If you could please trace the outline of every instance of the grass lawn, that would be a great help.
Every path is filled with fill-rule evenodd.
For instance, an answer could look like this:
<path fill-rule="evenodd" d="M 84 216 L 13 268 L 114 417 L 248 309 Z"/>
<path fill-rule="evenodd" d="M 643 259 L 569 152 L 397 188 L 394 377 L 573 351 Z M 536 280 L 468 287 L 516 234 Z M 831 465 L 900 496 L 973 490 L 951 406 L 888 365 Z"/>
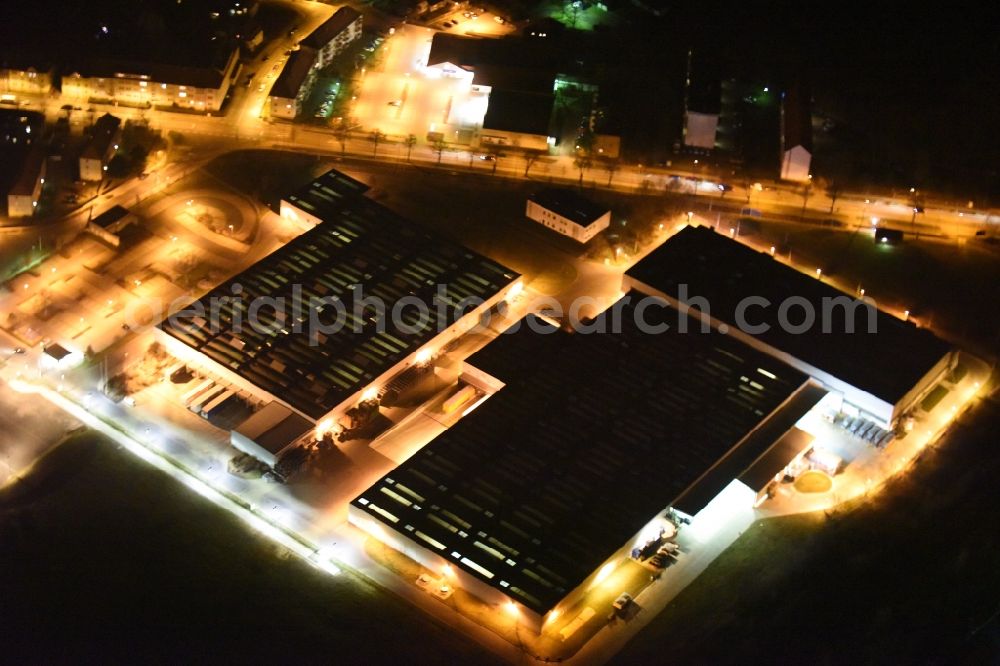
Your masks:
<path fill-rule="evenodd" d="M 997 403 L 985 402 L 957 422 L 939 448 L 927 451 L 916 467 L 866 503 L 831 514 L 811 514 L 757 522 L 624 648 L 612 664 L 659 663 L 668 655 L 672 663 L 744 664 L 749 663 L 994 663 L 1000 654 L 1000 569 L 997 558 L 1000 547 L 1000 495 L 994 491 L 1000 460 L 991 450 L 1000 421 Z"/>
<path fill-rule="evenodd" d="M 934 241 L 908 239 L 898 246 L 876 246 L 869 236 L 789 224 L 766 223 L 754 236 L 766 245 L 775 245 L 784 255 L 791 251 L 793 261 L 823 268 L 823 275 L 845 280 L 853 288 L 860 285 L 877 303 L 908 310 L 921 321 L 932 326 L 936 332 L 957 341 L 972 352 L 995 354 L 1000 342 L 1000 309 L 987 305 L 1000 302 L 1000 253 L 994 248 L 979 245 L 972 241 L 964 245 Z"/>
<path fill-rule="evenodd" d="M 531 193 L 544 188 L 547 182 L 510 180 L 490 175 L 490 170 L 476 163 L 477 175 L 470 175 L 464 167 L 433 169 L 400 164 L 381 164 L 358 160 L 338 160 L 278 151 L 253 150 L 230 153 L 213 161 L 207 168 L 210 173 L 243 192 L 274 205 L 282 196 L 308 182 L 310 177 L 331 167 L 340 169 L 370 185 L 369 196 L 391 209 L 507 266 L 537 282 L 532 286 L 546 293 L 557 293 L 573 282 L 577 275 L 572 260 L 583 255 L 611 254 L 609 242 L 600 236 L 585 246 L 547 229 L 525 218 L 525 200 Z M 615 221 L 613 228 L 604 235 L 630 252 L 653 231 L 654 223 L 665 216 L 679 214 L 684 208 L 682 201 L 653 195 L 639 196 L 587 189 L 585 195 L 612 208 Z M 594 170 L 598 181 L 605 182 L 607 177 Z"/>
<path fill-rule="evenodd" d="M 329 663 L 373 663 L 490 662 L 490 655 L 397 598 L 349 574 L 332 577 L 322 574 L 270 542 L 257 537 L 235 518 L 96 435 L 85 431 L 47 454 L 23 482 L 0 490 L 0 577 L 3 655 L 7 663 L 98 662 L 248 662 L 305 660 Z"/>
<path fill-rule="evenodd" d="M 212 161 L 206 168 L 209 173 L 246 194 L 255 198 L 276 209 L 281 197 L 290 193 L 309 182 L 311 177 L 325 171 L 322 167 L 323 160 L 314 156 L 296 153 L 259 150 L 248 150 L 228 153 Z"/>
<path fill-rule="evenodd" d="M 934 387 L 923 399 L 920 404 L 921 409 L 926 412 L 931 412 L 950 391 L 943 386 L 939 385 Z"/>

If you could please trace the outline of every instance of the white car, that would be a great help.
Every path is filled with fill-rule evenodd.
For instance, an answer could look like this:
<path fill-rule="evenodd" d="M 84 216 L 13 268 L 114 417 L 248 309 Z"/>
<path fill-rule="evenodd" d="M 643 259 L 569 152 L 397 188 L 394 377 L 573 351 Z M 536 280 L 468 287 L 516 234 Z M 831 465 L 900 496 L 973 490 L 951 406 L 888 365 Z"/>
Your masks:
<path fill-rule="evenodd" d="M 628 607 L 633 601 L 632 597 L 627 593 L 623 592 L 613 603 L 613 607 L 617 610 L 621 611 Z"/>
<path fill-rule="evenodd" d="M 658 549 L 657 554 L 660 555 L 664 555 L 664 556 L 676 553 L 679 551 L 679 545 L 672 543 L 666 543 Z"/>

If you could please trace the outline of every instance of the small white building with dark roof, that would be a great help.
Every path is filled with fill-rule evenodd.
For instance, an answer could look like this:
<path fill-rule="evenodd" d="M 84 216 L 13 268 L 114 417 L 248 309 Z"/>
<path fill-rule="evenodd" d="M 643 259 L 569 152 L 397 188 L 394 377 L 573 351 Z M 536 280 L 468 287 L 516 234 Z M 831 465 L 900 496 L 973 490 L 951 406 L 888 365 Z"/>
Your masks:
<path fill-rule="evenodd" d="M 611 210 L 599 205 L 571 190 L 550 188 L 529 197 L 527 201 L 526 216 L 544 226 L 584 244 L 610 225 Z"/>

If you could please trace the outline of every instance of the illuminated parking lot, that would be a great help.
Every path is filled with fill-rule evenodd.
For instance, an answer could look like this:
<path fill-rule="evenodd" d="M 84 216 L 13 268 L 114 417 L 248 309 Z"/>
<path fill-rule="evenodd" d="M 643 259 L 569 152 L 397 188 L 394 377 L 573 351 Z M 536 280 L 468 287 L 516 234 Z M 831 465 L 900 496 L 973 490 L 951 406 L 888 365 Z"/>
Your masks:
<path fill-rule="evenodd" d="M 378 130 L 392 137 L 401 137 L 411 134 L 424 141 L 428 132 L 441 132 L 447 141 L 455 141 L 459 138 L 455 133 L 481 125 L 489 95 L 473 90 L 471 73 L 460 70 L 443 74 L 440 70 L 426 68 L 434 30 L 413 26 L 404 26 L 385 42 L 385 62 L 378 71 L 362 70 L 358 98 L 354 102 L 351 113 L 362 125 L 365 130 Z"/>

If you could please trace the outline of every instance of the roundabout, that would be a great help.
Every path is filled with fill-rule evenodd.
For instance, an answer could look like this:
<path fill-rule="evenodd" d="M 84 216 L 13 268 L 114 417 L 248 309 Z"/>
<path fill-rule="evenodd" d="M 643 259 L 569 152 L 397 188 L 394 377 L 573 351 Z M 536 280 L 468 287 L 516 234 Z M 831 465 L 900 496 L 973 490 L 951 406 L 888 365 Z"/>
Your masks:
<path fill-rule="evenodd" d="M 827 492 L 833 487 L 832 479 L 825 473 L 815 470 L 809 470 L 800 475 L 794 482 L 794 486 L 797 491 L 801 493 L 817 494 Z"/>
<path fill-rule="evenodd" d="M 254 207 L 239 196 L 211 189 L 187 190 L 170 196 L 155 204 L 148 212 L 148 216 L 167 226 L 180 225 L 206 239 L 229 246 L 235 240 L 241 247 L 250 243 L 257 231 L 258 215 Z"/>

